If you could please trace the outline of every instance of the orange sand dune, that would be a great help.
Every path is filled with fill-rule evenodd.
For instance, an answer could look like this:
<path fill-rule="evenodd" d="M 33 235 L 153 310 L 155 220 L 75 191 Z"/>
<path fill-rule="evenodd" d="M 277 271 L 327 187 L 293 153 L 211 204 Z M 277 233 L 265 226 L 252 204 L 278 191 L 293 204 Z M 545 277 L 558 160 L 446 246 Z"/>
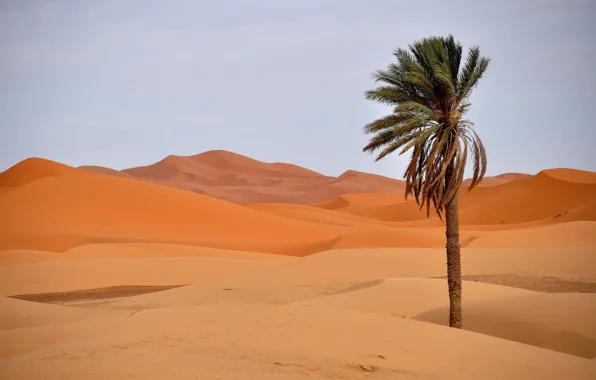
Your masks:
<path fill-rule="evenodd" d="M 0 194 L 0 208 L 6 211 L 0 216 L 0 248 L 63 251 L 78 245 L 94 242 L 162 242 L 295 255 L 302 255 L 332 248 L 379 246 L 416 246 L 431 247 L 443 245 L 441 234 L 411 231 L 378 230 L 374 224 L 369 227 L 365 222 L 347 223 L 325 223 L 292 220 L 179 189 L 113 176 L 100 175 L 74 170 L 74 174 L 42 179 Z"/>
<path fill-rule="evenodd" d="M 548 380 L 563 379 L 586 380 L 595 378 L 596 364 L 591 360 L 482 335 L 421 322 L 347 310 L 339 314 L 334 310 L 293 305 L 282 305 L 273 307 L 234 305 L 197 305 L 184 308 L 142 310 L 126 318 L 116 317 L 102 320 L 85 320 L 64 325 L 44 326 L 23 331 L 13 330 L 0 332 L 0 339 L 10 347 L 2 364 L 3 375 L 11 379 L 63 379 L 71 376 L 78 379 L 164 379 L 220 378 L 230 380 L 270 378 L 284 380 L 309 378 L 324 379 L 352 378 L 357 379 L 373 378 L 386 380 L 405 378 L 515 380 L 539 379 Z"/>
<path fill-rule="evenodd" d="M 0 267 L 6 266 L 19 265 L 42 262 L 47 261 L 52 261 L 60 258 L 62 256 L 56 252 L 52 252 L 29 250 L 2 250 L 0 253 Z"/>
<path fill-rule="evenodd" d="M 236 259 L 249 260 L 253 259 L 283 261 L 292 260 L 290 257 L 272 254 L 253 252 L 215 249 L 211 247 L 203 247 L 179 245 L 160 244 L 148 243 L 127 243 L 113 244 L 106 243 L 102 244 L 90 244 L 78 246 L 69 250 L 63 254 L 55 255 L 74 260 L 104 258 L 166 258 L 171 259 L 175 258 L 184 259 L 210 258 L 227 259 Z"/>
<path fill-rule="evenodd" d="M 403 193 L 357 193 L 355 194 L 345 194 L 331 201 L 313 204 L 313 206 L 324 209 L 357 213 L 357 210 L 367 209 L 372 207 L 389 206 L 397 203 L 401 203 L 406 201 Z"/>
<path fill-rule="evenodd" d="M 0 267 L 0 294 L 4 296 L 75 291 L 80 290 L 106 288 L 116 286 L 167 286 L 193 284 L 197 285 L 216 280 L 222 281 L 235 276 L 245 276 L 251 273 L 258 274 L 269 268 L 278 268 L 294 259 L 283 256 L 286 260 L 227 257 L 176 257 L 175 251 L 172 258 L 138 257 L 119 257 L 115 254 L 110 255 L 112 247 L 107 246 L 102 248 L 108 252 L 106 259 L 99 257 L 88 259 L 81 257 L 21 265 Z M 166 250 L 173 246 L 163 246 Z"/>
<path fill-rule="evenodd" d="M 562 213 L 554 217 L 547 220 L 552 223 L 559 223 L 575 221 L 596 221 L 596 201 L 594 202 L 588 203 L 569 210 Z"/>
<path fill-rule="evenodd" d="M 0 315 L 0 330 L 22 329 L 28 327 L 48 325 L 71 322 L 84 319 L 103 317 L 111 315 L 127 315 L 120 311 L 105 310 L 99 311 L 64 307 L 65 306 L 43 304 L 4 297 L 0 297 L 0 308 L 3 312 Z"/>
<path fill-rule="evenodd" d="M 594 294 L 543 295 L 532 291 L 487 283 L 464 281 L 464 326 L 480 334 L 407 318 L 435 313 L 448 302 L 446 280 L 429 277 L 445 276 L 445 249 L 392 248 L 335 250 L 297 258 L 158 244 L 89 244 L 55 256 L 72 256 L 67 260 L 0 267 L 0 294 L 9 295 L 87 290 L 98 298 L 71 299 L 72 294 L 37 296 L 63 306 L 0 298 L 0 373 L 7 378 L 155 379 L 169 377 L 192 379 L 197 377 L 235 379 L 362 378 L 509 379 L 592 379 L 596 373 L 596 362 L 585 358 L 592 355 Z M 508 274 L 525 275 L 538 284 L 546 276 L 557 279 L 595 281 L 596 269 L 592 249 L 572 247 L 567 249 L 463 249 L 463 275 Z M 120 297 L 111 293 L 111 286 L 178 285 L 189 285 L 161 291 Z"/>
<path fill-rule="evenodd" d="M 299 166 L 285 163 L 266 163 L 235 153 L 223 150 L 211 150 L 191 157 L 192 158 L 210 167 L 216 167 L 225 170 L 233 170 L 238 172 L 259 173 L 264 172 L 268 174 L 272 172 L 280 173 L 288 176 L 305 177 L 320 177 L 322 174 Z"/>
<path fill-rule="evenodd" d="M 509 182 L 514 181 L 525 178 L 529 177 L 532 175 L 521 173 L 506 173 L 495 176 L 485 176 L 482 180 L 478 186 L 494 186 L 503 184 Z M 471 184 L 472 179 L 466 179 L 462 182 L 462 186 L 467 187 Z"/>
<path fill-rule="evenodd" d="M 218 185 L 245 185 L 250 182 L 241 176 L 255 176 L 257 181 L 270 182 L 275 179 L 291 177 L 325 177 L 321 174 L 289 164 L 272 164 L 261 162 L 245 156 L 225 151 L 210 151 L 194 156 L 169 156 L 152 165 L 122 170 L 124 172 L 140 178 L 156 180 L 178 179 L 182 181 L 192 180 L 199 184 Z"/>
<path fill-rule="evenodd" d="M 299 220 L 314 223 L 325 225 L 331 225 L 351 227 L 368 227 L 381 226 L 372 220 L 365 220 L 354 215 L 347 214 L 343 215 L 331 210 L 327 210 L 315 207 L 303 205 L 284 204 L 274 203 L 271 204 L 265 203 L 246 206 L 253 209 L 269 213 L 273 215 L 279 216 L 295 220 Z"/>
<path fill-rule="evenodd" d="M 292 257 L 254 252 L 224 250 L 206 247 L 152 243 L 97 243 L 95 244 L 83 244 L 59 253 L 43 251 L 21 250 L 8 250 L 0 251 L 0 267 L 54 261 L 60 261 L 116 258 L 120 259 L 125 258 L 148 259 L 146 258 L 177 259 L 202 258 L 213 258 L 263 259 L 288 260 Z"/>
<path fill-rule="evenodd" d="M 499 186 L 487 188 L 480 188 L 462 196 L 462 210 L 460 216 L 461 222 L 465 224 L 488 224 L 521 223 L 548 218 L 553 218 L 568 211 L 596 200 L 596 183 L 585 183 L 564 181 L 553 177 L 544 172 L 542 172 L 534 176 L 504 184 Z"/>
<path fill-rule="evenodd" d="M 0 249 L 63 252 L 73 247 L 94 242 L 138 242 L 169 243 L 294 255 L 304 255 L 333 248 L 378 247 L 439 247 L 444 245 L 444 226 L 432 212 L 430 220 L 413 200 L 405 201 L 402 194 L 389 192 L 379 193 L 344 194 L 334 200 L 313 205 L 259 204 L 241 206 L 172 187 L 111 175 L 98 175 L 42 159 L 26 160 L 6 171 L 0 178 L 12 186 L 0 195 L 0 207 L 6 211 L 0 217 Z M 588 182 L 591 173 L 558 169 L 496 186 L 480 187 L 471 192 L 462 192 L 460 219 L 462 223 L 462 245 L 482 247 L 527 247 L 564 244 L 570 239 L 579 244 L 592 244 L 590 227 L 575 227 L 569 222 L 595 221 L 596 183 Z M 293 177 L 280 180 L 299 182 L 298 176 L 328 179 L 320 174 L 287 164 L 267 164 L 226 152 L 209 152 L 195 157 L 170 157 L 161 163 L 174 171 L 186 165 L 196 168 L 196 157 L 201 158 L 200 165 L 217 174 L 213 165 L 256 173 L 286 172 Z M 362 178 L 388 187 L 394 183 L 392 179 L 352 171 L 345 173 L 328 186 L 326 191 L 336 184 Z M 530 227 L 554 223 L 567 225 L 560 236 L 554 233 L 547 239 L 540 239 Z M 237 192 L 243 198 L 245 186 L 227 186 L 229 192 Z M 234 177 L 231 181 L 246 183 L 246 178 Z M 570 179 L 575 182 L 558 179 L 549 173 Z M 508 232 L 510 238 L 500 241 Z"/>
<path fill-rule="evenodd" d="M 596 246 L 596 222 L 586 221 L 574 221 L 566 223 L 542 225 L 524 228 L 495 231 L 485 234 L 469 243 L 468 247 L 475 248 L 483 248 L 500 247 L 505 248 L 544 247 Z"/>
<path fill-rule="evenodd" d="M 436 379 L 596 379 L 596 259 L 596 173 L 564 169 L 545 170 L 534 176 L 511 173 L 490 178 L 472 192 L 462 191 L 460 205 L 464 315 L 464 330 L 445 328 L 449 290 L 445 278 L 445 226 L 433 213 L 429 219 L 412 200 L 404 200 L 402 181 L 351 170 L 335 178 L 285 163 L 265 163 L 220 150 L 189 157 L 170 156 L 156 164 L 121 172 L 95 167 L 74 168 L 42 159 L 28 159 L 0 175 L 0 377 L 19 379 L 126 379 L 196 378 L 247 379 L 431 378 Z"/>
<path fill-rule="evenodd" d="M 374 241 L 374 247 L 419 247 L 430 248 L 444 245 L 444 228 L 439 222 L 432 224 L 427 222 L 423 225 L 388 222 L 362 217 L 368 209 L 364 205 L 357 202 L 355 206 L 350 203 L 350 213 L 331 210 L 315 206 L 276 204 L 256 204 L 249 207 L 278 216 L 299 221 L 303 221 L 319 225 L 325 225 L 351 227 L 355 231 L 346 233 L 334 242 L 332 248 L 336 249 L 343 248 L 368 247 Z M 483 234 L 483 232 L 473 231 L 461 231 L 462 244 L 474 239 Z M 364 194 L 365 198 L 355 195 L 343 196 L 338 199 L 355 199 L 369 201 L 369 194 Z M 374 211 L 379 207 L 375 206 Z"/>
<path fill-rule="evenodd" d="M 294 165 L 283 163 L 267 163 L 227 151 L 217 150 L 187 157 L 169 156 L 155 164 L 142 167 L 133 168 L 122 171 L 138 178 L 188 190 L 241 204 L 258 203 L 284 203 L 307 204 L 331 200 L 342 194 L 368 192 L 398 192 L 403 190 L 403 182 L 397 180 L 373 174 L 348 171 L 336 178 L 328 176 Z"/>
<path fill-rule="evenodd" d="M 463 307 L 466 314 L 466 329 L 472 331 L 533 345 L 590 359 L 596 357 L 596 295 L 592 294 L 545 294 L 536 293 L 524 295 L 464 301 Z M 440 324 L 448 324 L 449 312 L 446 306 L 424 312 L 414 318 L 418 320 Z"/>
<path fill-rule="evenodd" d="M 558 222 L 581 220 L 596 220 L 593 206 L 596 201 L 596 184 L 588 181 L 592 173 L 577 171 L 583 174 L 579 178 L 574 170 L 557 169 L 558 177 L 574 178 L 579 179 L 572 182 L 555 178 L 548 171 L 494 186 L 479 187 L 471 191 L 463 190 L 461 194 L 460 209 L 460 222 L 464 225 L 492 225 L 517 224 L 537 221 L 546 222 L 551 219 Z M 427 219 L 426 206 L 422 211 L 411 197 L 406 201 L 398 194 L 380 196 L 377 204 L 365 201 L 366 197 L 375 198 L 374 194 L 369 195 L 343 195 L 331 201 L 315 204 L 315 207 L 346 213 L 373 220 L 391 222 L 423 221 Z M 431 206 L 431 219 L 438 219 Z M 425 223 L 429 225 L 438 225 L 435 223 Z"/>
<path fill-rule="evenodd" d="M 24 185 L 43 178 L 68 174 L 77 173 L 78 169 L 56 162 L 39 158 L 29 158 L 0 173 L 0 189 L 4 189 Z"/>
<path fill-rule="evenodd" d="M 442 306 L 448 303 L 445 293 L 446 281 L 441 279 L 417 278 L 390 278 L 370 281 L 357 284 L 325 297 L 321 297 L 311 300 L 297 302 L 296 304 L 318 307 L 326 307 L 355 310 L 380 314 L 393 315 L 403 317 L 412 317 L 419 313 Z M 470 300 L 499 297 L 516 295 L 533 294 L 534 292 L 527 290 L 491 284 L 464 281 L 463 286 L 466 290 L 463 296 L 465 300 Z M 411 296 L 416 293 L 416 297 Z"/>
<path fill-rule="evenodd" d="M 401 289 L 396 298 L 401 297 L 402 302 L 392 299 L 388 292 L 377 294 L 377 290 L 369 290 L 376 294 L 373 298 L 385 294 L 387 299 L 379 298 L 374 310 L 363 304 L 359 306 L 360 293 L 351 292 L 356 298 L 350 300 L 355 307 L 367 307 L 359 310 L 370 312 L 392 310 L 397 313 L 405 314 L 421 311 L 420 305 L 426 304 L 431 308 L 437 307 L 448 301 L 445 281 L 429 282 L 421 279 L 416 291 L 408 292 L 415 284 L 413 278 L 424 278 L 445 276 L 445 249 L 389 248 L 332 250 L 297 259 L 293 258 L 272 267 L 272 270 L 257 271 L 236 277 L 222 278 L 213 278 L 209 281 L 161 292 L 114 300 L 104 305 L 115 308 L 131 310 L 160 307 L 185 307 L 196 303 L 207 304 L 251 303 L 262 304 L 283 304 L 320 299 L 321 303 L 331 302 L 334 297 L 348 290 L 363 289 L 378 283 L 380 279 L 393 278 L 404 278 L 413 280 L 389 285 L 396 291 Z M 498 275 L 515 273 L 527 275 L 538 281 L 545 277 L 553 277 L 566 280 L 596 281 L 596 263 L 593 259 L 593 252 L 589 249 L 573 248 L 565 251 L 558 249 L 541 249 L 531 250 L 465 249 L 463 255 L 463 275 Z M 497 296 L 526 294 L 520 290 L 489 286 L 476 288 L 466 296 Z M 152 273 L 145 264 L 140 271 L 132 270 L 133 261 L 122 261 L 116 278 L 103 278 L 104 283 L 123 280 L 126 269 L 136 280 L 145 273 Z M 16 278 L 25 276 L 29 272 L 41 273 L 40 264 L 26 268 L 0 268 L 0 278 L 12 276 Z M 64 280 L 47 273 L 41 280 L 52 286 L 66 286 Z M 117 263 L 102 262 L 95 277 L 99 277 Z M 59 273 L 67 273 L 63 263 L 52 264 L 53 270 Z M 6 279 L 7 284 L 0 286 L 0 292 L 9 287 L 13 295 L 17 288 Z M 35 286 L 26 282 L 17 286 L 22 291 Z M 151 275 L 161 282 L 165 274 L 159 273 Z M 418 291 L 430 299 L 420 301 Z M 443 298 L 438 297 L 442 286 Z M 194 269 L 201 274 L 205 269 Z M 235 291 L 221 291 L 229 288 Z"/>
<path fill-rule="evenodd" d="M 426 205 L 422 210 L 410 196 L 406 202 L 404 194 L 395 194 L 392 196 L 382 195 L 378 202 L 373 202 L 366 198 L 374 198 L 376 194 L 352 194 L 341 196 L 332 201 L 312 205 L 324 209 L 334 210 L 341 213 L 345 213 L 361 217 L 366 219 L 384 222 L 403 222 L 420 221 L 428 219 L 426 211 Z M 430 219 L 435 219 L 436 215 L 431 207 Z"/>
<path fill-rule="evenodd" d="M 112 175 L 127 178 L 137 178 L 125 172 L 124 172 L 109 168 L 100 166 L 85 165 L 87 166 L 79 166 L 78 169 L 84 170 L 92 173 L 99 174 Z"/>
<path fill-rule="evenodd" d="M 405 188 L 405 182 L 391 178 L 369 173 L 366 173 L 350 170 L 341 174 L 330 186 L 332 188 L 341 188 L 345 194 L 362 193 L 366 193 L 373 189 L 377 192 L 403 192 Z"/>
<path fill-rule="evenodd" d="M 5 249 L 41 249 L 35 241 L 50 236 L 63 236 L 66 240 L 82 238 L 91 241 L 135 241 L 174 242 L 228 248 L 241 248 L 255 251 L 285 253 L 299 253 L 305 246 L 316 251 L 318 246 L 327 244 L 344 231 L 337 228 L 315 228 L 309 225 L 276 217 L 240 206 L 181 190 L 128 179 L 86 173 L 82 175 L 66 175 L 37 181 L 1 194 L 0 199 L 0 208 L 4 211 L 0 217 L 1 247 Z M 32 246 L 21 246 L 31 237 Z"/>
<path fill-rule="evenodd" d="M 548 176 L 561 180 L 571 182 L 596 184 L 596 173 L 582 170 L 563 168 L 559 168 L 557 169 L 550 169 L 542 171 L 542 173 Z"/>

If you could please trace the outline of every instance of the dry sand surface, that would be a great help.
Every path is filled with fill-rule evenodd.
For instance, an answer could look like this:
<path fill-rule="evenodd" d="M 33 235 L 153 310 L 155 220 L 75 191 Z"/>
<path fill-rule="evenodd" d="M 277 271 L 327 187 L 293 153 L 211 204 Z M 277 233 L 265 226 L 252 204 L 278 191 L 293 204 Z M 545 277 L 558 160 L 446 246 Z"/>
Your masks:
<path fill-rule="evenodd" d="M 377 175 L 352 171 L 348 171 L 337 177 L 327 176 L 298 166 L 285 163 L 265 163 L 229 151 L 215 150 L 189 157 L 177 156 L 169 156 L 154 164 L 142 167 L 132 168 L 110 174 L 124 174 L 148 181 L 193 191 L 201 194 L 242 204 L 265 202 L 308 204 L 333 199 L 340 195 L 348 193 L 377 192 L 381 191 L 402 192 L 405 184 L 401 181 Z M 89 168 L 95 173 L 103 169 Z"/>
<path fill-rule="evenodd" d="M 265 163 L 225 151 L 213 151 L 190 157 L 171 156 L 153 165 L 121 171 L 98 167 L 73 167 L 38 158 L 25 160 L 0 175 L 0 379 L 164 379 L 596 379 L 596 173 L 567 169 L 547 169 L 535 175 L 510 173 L 486 179 L 478 189 L 462 191 L 460 208 L 464 299 L 464 331 L 447 328 L 448 298 L 445 276 L 444 225 L 435 215 L 428 216 L 411 200 L 404 200 L 402 181 L 351 171 L 334 178 L 286 163 Z"/>

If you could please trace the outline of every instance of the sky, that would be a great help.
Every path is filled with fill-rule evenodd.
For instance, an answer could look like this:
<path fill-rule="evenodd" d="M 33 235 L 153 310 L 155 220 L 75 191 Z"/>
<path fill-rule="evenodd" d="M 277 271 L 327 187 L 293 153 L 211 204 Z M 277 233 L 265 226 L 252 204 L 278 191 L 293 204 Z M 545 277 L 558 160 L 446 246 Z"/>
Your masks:
<path fill-rule="evenodd" d="M 467 49 L 476 44 L 492 62 L 471 98 L 472 107 L 468 115 L 485 144 L 489 158 L 487 176 L 508 172 L 536 173 L 547 168 L 568 167 L 596 171 L 596 127 L 593 116 L 596 105 L 596 25 L 596 0 L 425 1 L 377 0 L 233 0 L 222 1 L 172 0 L 164 1 L 142 0 L 0 0 L 0 172 L 28 157 L 41 157 L 72 165 L 99 165 L 119 169 L 151 164 L 169 155 L 191 155 L 214 149 L 224 149 L 269 162 L 290 162 L 333 176 L 350 169 L 401 178 L 410 157 L 394 155 L 379 162 L 361 150 L 370 138 L 362 133 L 363 125 L 390 112 L 390 108 L 365 99 L 364 92 L 375 87 L 370 73 L 393 62 L 393 51 L 427 36 L 453 34 Z"/>

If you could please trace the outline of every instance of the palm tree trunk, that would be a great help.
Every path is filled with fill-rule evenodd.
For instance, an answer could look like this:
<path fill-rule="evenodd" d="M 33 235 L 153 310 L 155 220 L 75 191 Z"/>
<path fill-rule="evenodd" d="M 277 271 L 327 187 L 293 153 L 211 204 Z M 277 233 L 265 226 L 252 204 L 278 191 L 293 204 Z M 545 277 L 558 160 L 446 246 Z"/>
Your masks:
<path fill-rule="evenodd" d="M 459 233 L 459 211 L 458 207 L 459 195 L 459 190 L 450 201 L 446 204 L 446 242 L 447 264 L 447 273 L 450 305 L 449 326 L 462 329 L 462 309 L 461 305 L 462 295 L 461 264 Z M 452 168 L 448 168 L 446 172 L 446 180 L 449 181 L 452 174 Z"/>

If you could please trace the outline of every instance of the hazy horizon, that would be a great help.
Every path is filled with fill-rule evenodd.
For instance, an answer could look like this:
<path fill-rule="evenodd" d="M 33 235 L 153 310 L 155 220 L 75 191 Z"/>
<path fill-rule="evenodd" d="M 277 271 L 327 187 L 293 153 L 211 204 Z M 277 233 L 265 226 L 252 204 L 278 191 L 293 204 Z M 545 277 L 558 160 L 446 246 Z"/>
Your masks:
<path fill-rule="evenodd" d="M 97 165 L 120 169 L 149 165 L 169 155 L 191 155 L 220 148 L 268 162 L 289 162 L 335 177 L 348 169 L 400 178 L 410 155 L 394 156 L 374 164 L 374 156 L 361 152 L 368 139 L 362 132 L 363 125 L 390 112 L 390 108 L 364 99 L 364 92 L 374 86 L 370 73 L 393 62 L 392 51 L 427 36 L 453 34 L 467 49 L 478 44 L 483 54 L 492 57 L 491 66 L 472 96 L 470 117 L 487 148 L 489 161 L 487 175 L 515 172 L 533 174 L 547 168 L 566 167 L 596 171 L 594 152 L 596 129 L 590 126 L 589 109 L 596 100 L 596 75 L 592 72 L 596 62 L 595 25 L 596 1 L 515 1 L 491 2 L 455 1 L 446 6 L 441 2 L 421 5 L 385 0 L 364 2 L 335 0 L 278 2 L 272 0 L 215 2 L 171 1 L 25 1 L 7 0 L 0 2 L 0 149 L 0 172 L 29 157 L 42 157 L 74 166 Z"/>

